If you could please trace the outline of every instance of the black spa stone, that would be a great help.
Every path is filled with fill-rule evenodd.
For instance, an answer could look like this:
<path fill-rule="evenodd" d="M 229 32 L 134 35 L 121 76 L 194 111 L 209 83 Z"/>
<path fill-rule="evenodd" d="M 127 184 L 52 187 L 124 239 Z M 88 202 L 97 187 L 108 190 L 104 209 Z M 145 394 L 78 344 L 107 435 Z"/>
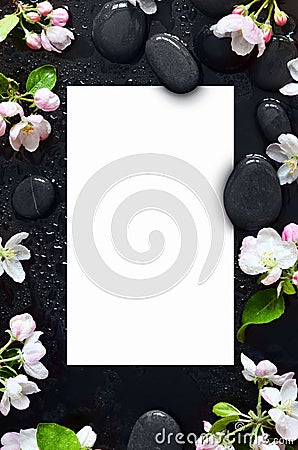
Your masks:
<path fill-rule="evenodd" d="M 226 15 L 231 13 L 237 3 L 233 0 L 192 0 L 192 2 L 196 8 L 206 15 L 210 17 L 216 18 L 220 18 Z M 246 0 L 239 2 L 242 4 L 246 4 L 250 0 Z"/>
<path fill-rule="evenodd" d="M 147 412 L 138 419 L 134 426 L 129 439 L 127 450 L 160 450 L 164 449 L 171 450 L 182 450 L 182 445 L 176 442 L 177 435 L 181 442 L 182 436 L 178 434 L 181 433 L 179 426 L 172 417 L 161 411 L 156 410 Z"/>
<path fill-rule="evenodd" d="M 200 81 L 200 70 L 196 61 L 183 43 L 175 36 L 165 33 L 161 33 L 153 36 L 146 42 L 146 56 L 153 70 L 162 84 L 171 91 L 182 94 L 187 93 L 195 89 L 198 85 Z"/>
<path fill-rule="evenodd" d="M 94 44 L 97 50 L 106 58 L 112 62 L 117 63 L 125 63 L 129 64 L 137 61 L 142 56 L 147 36 L 147 20 L 145 15 L 140 8 L 135 7 L 126 1 L 117 0 L 113 0 L 106 3 L 94 20 L 92 34 Z"/>
<path fill-rule="evenodd" d="M 291 133 L 292 129 L 290 121 L 286 111 L 278 100 L 272 99 L 264 99 L 259 105 L 257 109 L 257 119 L 264 136 L 266 137 L 266 139 L 272 143 L 277 141 L 279 136 L 284 133 Z"/>
<path fill-rule="evenodd" d="M 239 162 L 232 173 L 227 183 L 224 194 L 224 202 L 227 214 L 234 226 L 246 230 L 255 230 L 272 225 L 277 218 L 281 210 L 282 202 L 281 188 L 279 182 L 276 172 L 270 163 L 264 157 L 257 155 L 249 155 Z"/>
<path fill-rule="evenodd" d="M 277 91 L 292 80 L 286 64 L 292 59 L 294 59 L 298 56 L 298 52 L 294 42 L 286 36 L 274 36 L 272 40 L 268 45 L 266 50 L 260 58 L 256 58 L 254 63 L 251 68 L 251 76 L 253 81 L 259 88 L 270 91 Z"/>
<path fill-rule="evenodd" d="M 51 212 L 55 199 L 55 191 L 51 182 L 46 178 L 39 176 L 32 176 L 23 180 L 15 189 L 12 199 L 12 204 L 14 209 L 19 216 L 28 219 L 36 219 L 46 217 Z"/>
<path fill-rule="evenodd" d="M 243 69 L 248 64 L 249 56 L 240 56 L 231 50 L 231 38 L 217 38 L 209 26 L 205 26 L 197 35 L 194 40 L 194 50 L 199 60 L 204 64 L 210 68 L 217 71 L 229 73 L 236 72 Z"/>

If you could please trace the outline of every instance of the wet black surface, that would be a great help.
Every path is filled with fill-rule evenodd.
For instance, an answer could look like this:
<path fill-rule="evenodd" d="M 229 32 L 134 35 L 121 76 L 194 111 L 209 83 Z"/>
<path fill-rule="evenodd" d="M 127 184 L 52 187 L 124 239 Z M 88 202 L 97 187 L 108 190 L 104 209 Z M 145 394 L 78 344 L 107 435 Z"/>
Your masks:
<path fill-rule="evenodd" d="M 210 407 L 219 400 L 235 403 L 244 409 L 254 408 L 255 392 L 254 386 L 244 381 L 240 373 L 239 354 L 242 349 L 255 359 L 272 358 L 280 366 L 280 371 L 295 370 L 298 374 L 298 322 L 298 298 L 288 299 L 286 313 L 280 321 L 261 327 L 251 327 L 248 331 L 247 345 L 236 345 L 236 367 L 65 367 L 65 268 L 66 254 L 65 205 L 66 163 L 65 137 L 66 131 L 66 85 L 157 85 L 158 81 L 144 57 L 134 65 L 119 65 L 108 62 L 94 48 L 91 37 L 92 21 L 104 2 L 91 1 L 77 2 L 64 0 L 72 14 L 72 22 L 77 38 L 75 44 L 61 55 L 29 51 L 16 33 L 0 46 L 0 68 L 5 74 L 23 81 L 28 72 L 41 64 L 52 63 L 58 67 L 59 82 L 57 91 L 62 98 L 62 109 L 46 116 L 53 124 L 52 136 L 43 143 L 38 151 L 32 154 L 23 151 L 17 154 L 1 138 L 0 193 L 1 215 L 0 234 L 5 240 L 17 231 L 23 230 L 31 233 L 26 245 L 32 250 L 32 259 L 24 264 L 28 277 L 21 286 L 3 276 L 0 280 L 0 304 L 1 332 L 5 331 L 10 315 L 27 311 L 33 314 L 39 326 L 46 333 L 43 339 L 48 351 L 46 363 L 50 371 L 50 379 L 38 383 L 43 392 L 32 397 L 32 407 L 24 412 L 14 411 L 6 418 L 0 416 L 0 431 L 4 432 L 34 426 L 41 421 L 55 421 L 77 430 L 90 422 L 99 436 L 97 447 L 107 450 L 125 450 L 132 427 L 139 416 L 148 410 L 160 409 L 172 415 L 184 433 L 202 431 L 201 419 L 213 420 Z M 249 70 L 234 74 L 225 74 L 213 71 L 203 65 L 204 83 L 210 85 L 219 84 L 235 86 L 235 159 L 236 163 L 247 154 L 256 153 L 264 155 L 267 142 L 261 133 L 256 118 L 256 108 L 260 101 L 268 96 L 268 92 L 253 86 L 249 78 Z M 11 206 L 11 197 L 18 183 L 30 175 L 45 176 L 54 184 L 56 195 L 56 205 L 48 218 L 35 221 L 17 218 Z M 190 0 L 160 1 L 158 14 L 150 20 L 150 35 L 165 31 L 179 36 L 192 49 L 193 38 L 203 26 L 213 22 L 195 9 Z M 244 303 L 257 289 L 256 280 L 241 273 L 235 262 L 235 323 L 238 328 Z M 283 210 L 275 226 L 278 230 L 291 221 L 298 221 L 298 184 L 283 188 Z M 294 131 L 298 133 L 298 99 L 286 99 Z M 287 13 L 298 16 L 297 0 L 288 0 L 283 3 Z M 192 133 L 194 142 L 199 141 L 199 130 L 190 130 L 185 126 L 175 132 Z M 237 255 L 244 233 L 236 232 L 235 252 Z M 1 12 L 10 11 L 9 2 L 4 0 Z M 282 99 L 281 95 L 271 92 L 270 97 Z M 204 345 L 212 338 L 212 327 Z M 218 296 L 224 296 L 218 285 Z M 144 140 L 148 134 L 144 129 Z"/>

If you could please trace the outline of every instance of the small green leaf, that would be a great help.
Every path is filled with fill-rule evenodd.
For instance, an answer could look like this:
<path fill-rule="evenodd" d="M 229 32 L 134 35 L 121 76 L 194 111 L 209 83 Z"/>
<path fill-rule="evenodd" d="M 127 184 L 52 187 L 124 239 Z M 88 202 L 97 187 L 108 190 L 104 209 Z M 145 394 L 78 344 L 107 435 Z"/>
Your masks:
<path fill-rule="evenodd" d="M 239 342 L 243 343 L 245 339 L 245 330 L 248 325 L 259 324 L 263 324 L 271 322 L 279 318 L 284 313 L 285 307 L 284 298 L 281 296 L 277 297 L 276 289 L 269 289 L 267 290 L 259 291 L 250 298 L 246 304 L 243 314 L 242 319 L 242 327 L 238 330 L 237 337 Z"/>
<path fill-rule="evenodd" d="M 239 416 L 235 415 L 233 416 L 229 416 L 221 419 L 217 421 L 213 424 L 211 429 L 210 431 L 211 433 L 215 433 L 220 432 L 226 429 L 227 425 L 228 425 L 233 422 L 237 422 L 239 420 Z"/>
<path fill-rule="evenodd" d="M 81 446 L 79 441 L 76 435 L 73 431 L 69 429 L 56 424 L 49 423 L 47 424 L 39 424 L 37 430 L 37 443 L 40 450 L 67 450 L 80 450 Z"/>
<path fill-rule="evenodd" d="M 2 19 L 0 21 L 0 42 L 3 42 L 7 37 L 10 32 L 16 27 L 19 22 L 19 18 L 14 14 L 10 14 L 12 15 L 7 15 Z"/>
<path fill-rule="evenodd" d="M 296 290 L 294 286 L 293 285 L 290 280 L 285 280 L 283 285 L 283 289 L 284 293 L 288 295 L 292 295 L 296 294 Z"/>
<path fill-rule="evenodd" d="M 0 94 L 4 94 L 7 93 L 9 86 L 9 80 L 6 76 L 1 73 L 0 74 Z"/>
<path fill-rule="evenodd" d="M 235 407 L 232 405 L 228 403 L 222 402 L 218 403 L 213 407 L 213 413 L 220 417 L 225 417 L 239 415 L 240 411 Z"/>
<path fill-rule="evenodd" d="M 27 80 L 26 85 L 27 92 L 33 95 L 37 92 L 36 91 L 42 88 L 47 88 L 51 90 L 53 89 L 55 85 L 57 80 L 56 69 L 53 65 L 44 65 L 32 71 L 29 75 Z"/>

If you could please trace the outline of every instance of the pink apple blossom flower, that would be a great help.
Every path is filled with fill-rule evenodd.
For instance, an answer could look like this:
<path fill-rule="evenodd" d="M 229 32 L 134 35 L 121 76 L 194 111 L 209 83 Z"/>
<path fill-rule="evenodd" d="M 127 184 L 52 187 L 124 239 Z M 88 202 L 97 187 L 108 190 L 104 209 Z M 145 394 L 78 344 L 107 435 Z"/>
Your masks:
<path fill-rule="evenodd" d="M 295 272 L 293 276 L 292 281 L 294 284 L 294 285 L 298 286 L 298 271 L 296 272 Z"/>
<path fill-rule="evenodd" d="M 11 117 L 15 116 L 19 114 L 21 117 L 25 114 L 24 113 L 23 109 L 17 102 L 8 101 L 0 103 L 0 114 L 3 118 L 7 117 Z"/>
<path fill-rule="evenodd" d="M 36 33 L 28 33 L 26 36 L 26 43 L 29 48 L 33 50 L 38 50 L 42 48 L 41 37 Z"/>
<path fill-rule="evenodd" d="M 248 10 L 247 9 L 245 5 L 239 5 L 237 6 L 233 9 L 232 14 L 243 15 L 247 15 Z"/>
<path fill-rule="evenodd" d="M 277 433 L 284 439 L 294 441 L 298 439 L 298 402 L 296 401 L 297 397 L 297 385 L 296 380 L 287 380 L 283 385 L 280 391 L 278 389 L 270 387 L 265 387 L 260 391 L 262 396 L 273 408 L 269 410 L 269 414 L 275 425 Z"/>
<path fill-rule="evenodd" d="M 37 10 L 39 14 L 43 16 L 47 16 L 51 13 L 53 9 L 53 5 L 48 1 L 44 1 L 42 2 L 37 4 Z"/>
<path fill-rule="evenodd" d="M 23 375 L 18 375 L 13 378 L 9 378 L 5 380 L 5 390 L 2 397 L 0 404 L 0 412 L 5 416 L 7 416 L 10 410 L 11 405 L 19 410 L 23 410 L 28 408 L 30 404 L 30 399 L 29 401 L 28 395 L 39 392 L 40 391 L 38 387 L 34 382 L 28 381 L 27 376 Z"/>
<path fill-rule="evenodd" d="M 46 88 L 41 88 L 35 93 L 34 97 L 34 101 L 37 107 L 42 110 L 46 112 L 54 111 L 58 109 L 60 105 L 60 100 L 58 96 L 50 91 L 50 89 Z"/>
<path fill-rule="evenodd" d="M 30 13 L 26 14 L 26 18 L 30 20 L 32 22 L 36 23 L 40 21 L 41 20 L 41 16 L 38 13 L 34 12 L 28 12 Z"/>
<path fill-rule="evenodd" d="M 295 243 L 298 243 L 298 225 L 293 223 L 291 223 L 285 227 L 282 233 L 282 239 L 285 241 L 291 241 Z"/>
<path fill-rule="evenodd" d="M 24 369 L 26 373 L 34 378 L 39 379 L 46 379 L 48 376 L 48 371 L 44 365 L 39 361 L 44 357 L 46 353 L 46 349 L 39 340 L 40 336 L 44 333 L 37 331 L 25 340 L 23 349 L 22 350 L 22 354 Z"/>
<path fill-rule="evenodd" d="M 280 91 L 283 95 L 292 96 L 298 95 L 298 83 L 291 82 L 280 89 Z M 290 60 L 287 65 L 288 68 L 290 72 L 290 74 L 294 81 L 298 81 L 298 58 L 295 59 L 291 60 Z"/>
<path fill-rule="evenodd" d="M 80 430 L 77 434 L 77 436 L 82 448 L 93 448 L 94 445 L 97 438 L 97 436 L 90 426 L 85 426 L 84 428 Z"/>
<path fill-rule="evenodd" d="M 261 29 L 262 33 L 263 33 L 263 37 L 266 44 L 270 42 L 272 38 L 273 34 L 272 26 L 271 26 L 270 22 L 266 21 L 264 25 Z"/>
<path fill-rule="evenodd" d="M 291 134 L 281 134 L 278 139 L 279 143 L 274 143 L 269 145 L 266 150 L 267 155 L 272 159 L 278 162 L 283 164 L 278 170 L 277 174 L 281 185 L 290 184 L 298 179 L 298 138 Z"/>
<path fill-rule="evenodd" d="M 288 17 L 284 11 L 279 10 L 277 11 L 276 11 L 274 15 L 274 19 L 275 23 L 279 26 L 283 26 L 287 23 Z"/>
<path fill-rule="evenodd" d="M 22 240 L 27 239 L 29 233 L 21 232 L 11 237 L 6 243 L 4 247 L 2 245 L 2 240 L 0 237 L 0 277 L 5 271 L 15 282 L 22 283 L 25 278 L 25 273 L 23 269 L 22 265 L 20 261 L 30 259 L 31 255 L 29 250 L 25 246 L 21 245 Z"/>
<path fill-rule="evenodd" d="M 6 124 L 6 123 L 3 117 L 1 115 L 0 118 L 0 137 L 1 137 L 5 134 L 7 125 Z"/>
<path fill-rule="evenodd" d="M 52 24 L 55 26 L 57 26 L 64 27 L 67 23 L 69 19 L 69 15 L 66 9 L 64 8 L 58 8 L 53 10 L 50 16 L 52 20 Z"/>
<path fill-rule="evenodd" d="M 266 274 L 266 277 L 261 281 L 265 285 L 270 285 L 276 282 L 280 278 L 283 269 L 289 269 L 297 262 L 297 250 L 296 245 L 292 242 L 287 242 L 283 241 L 278 233 L 273 228 L 264 228 L 258 233 L 257 238 L 250 236 L 246 237 L 243 241 L 239 258 L 239 264 L 242 271 L 247 274 L 251 275 Z"/>
<path fill-rule="evenodd" d="M 19 151 L 22 145 L 24 146 L 27 151 L 34 152 L 38 148 L 40 141 L 47 139 L 51 131 L 51 124 L 40 115 L 32 115 L 28 117 L 23 117 L 21 122 L 13 126 L 10 131 L 10 143 L 13 149 Z"/>
<path fill-rule="evenodd" d="M 206 435 L 205 433 L 207 433 L 209 433 L 212 427 L 211 423 L 207 422 L 208 421 L 203 421 L 204 430 L 205 432 L 198 439 L 195 444 L 196 446 L 196 450 L 223 450 L 225 449 L 224 445 L 220 443 L 219 439 L 214 435 L 210 434 Z"/>
<path fill-rule="evenodd" d="M 27 313 L 22 314 L 14 316 L 10 321 L 10 330 L 13 337 L 14 338 L 19 341 L 22 342 L 26 339 L 30 338 L 33 334 L 35 330 L 36 326 L 36 324 L 31 315 Z"/>
<path fill-rule="evenodd" d="M 20 434 L 15 432 L 9 432 L 11 433 L 6 433 L 1 439 L 1 443 L 2 445 L 1 450 L 20 450 Z"/>
<path fill-rule="evenodd" d="M 274 364 L 267 360 L 261 361 L 256 365 L 252 360 L 242 353 L 241 356 L 241 361 L 244 368 L 242 372 L 244 378 L 248 381 L 254 381 L 257 379 L 261 379 L 272 383 L 281 387 L 288 379 L 292 379 L 294 375 L 294 372 L 290 372 L 283 375 L 277 375 L 277 368 Z"/>
<path fill-rule="evenodd" d="M 50 51 L 54 51 L 60 53 L 71 44 L 71 41 L 74 40 L 74 35 L 71 31 L 66 28 L 63 28 L 59 26 L 52 26 L 42 31 L 41 36 L 42 45 L 45 50 Z"/>
<path fill-rule="evenodd" d="M 224 17 L 214 26 L 213 31 L 214 35 L 219 38 L 231 37 L 232 41 L 231 43 L 233 51 L 239 55 L 243 56 L 251 53 L 255 46 L 258 45 L 258 58 L 264 53 L 266 47 L 263 34 L 261 30 L 252 19 L 252 17 L 235 14 L 231 14 Z"/>

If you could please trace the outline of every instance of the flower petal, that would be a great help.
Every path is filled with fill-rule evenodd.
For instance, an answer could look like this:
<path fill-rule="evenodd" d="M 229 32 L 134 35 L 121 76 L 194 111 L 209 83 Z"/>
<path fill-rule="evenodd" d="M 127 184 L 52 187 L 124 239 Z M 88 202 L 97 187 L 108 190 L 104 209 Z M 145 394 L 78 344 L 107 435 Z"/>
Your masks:
<path fill-rule="evenodd" d="M 261 378 L 268 377 L 269 377 L 277 373 L 277 367 L 272 363 L 268 360 L 264 360 L 260 362 L 259 362 L 256 368 L 256 376 Z"/>
<path fill-rule="evenodd" d="M 94 446 L 97 436 L 90 426 L 86 426 L 76 434 L 82 447 L 92 448 Z"/>
<path fill-rule="evenodd" d="M 23 134 L 21 138 L 22 142 L 24 146 L 27 151 L 32 152 L 36 151 L 39 146 L 40 141 L 40 137 L 39 132 L 35 129 L 28 134 Z"/>
<path fill-rule="evenodd" d="M 49 374 L 49 373 L 45 366 L 40 362 L 39 362 L 35 364 L 30 364 L 24 363 L 24 369 L 27 374 L 32 377 L 38 379 L 42 380 L 47 378 Z"/>
<path fill-rule="evenodd" d="M 17 396 L 13 397 L 11 397 L 11 403 L 16 409 L 20 410 L 24 410 L 28 408 L 30 404 L 30 402 L 29 398 L 25 395 L 21 393 Z"/>
<path fill-rule="evenodd" d="M 288 401 L 289 400 L 295 401 L 297 397 L 297 385 L 296 380 L 294 380 L 290 379 L 292 380 L 287 380 L 283 385 L 280 392 L 282 403 L 284 403 Z"/>
<path fill-rule="evenodd" d="M 292 170 L 287 164 L 283 164 L 278 170 L 277 174 L 281 185 L 290 184 L 291 184 L 297 179 L 298 175 L 298 171 L 294 171 L 296 172 L 292 173 L 291 174 Z"/>
<path fill-rule="evenodd" d="M 31 256 L 30 252 L 25 246 L 21 245 L 17 245 L 15 246 L 14 246 L 13 250 L 15 254 L 17 259 L 20 260 L 29 260 Z"/>
<path fill-rule="evenodd" d="M 22 450 L 39 450 L 39 448 L 37 444 L 37 439 L 36 435 L 37 431 L 34 429 L 29 429 L 25 430 L 21 430 L 20 435 L 20 446 Z"/>
<path fill-rule="evenodd" d="M 11 237 L 7 242 L 5 246 L 5 249 L 14 249 L 15 246 L 19 244 L 24 240 L 28 238 L 29 234 L 25 232 L 20 232 Z"/>
<path fill-rule="evenodd" d="M 287 241 L 283 241 L 280 245 L 276 247 L 275 254 L 276 259 L 280 268 L 284 269 L 288 269 L 292 267 L 296 263 L 297 259 L 297 250 L 296 246 L 294 242 Z"/>
<path fill-rule="evenodd" d="M 263 35 L 261 31 L 252 19 L 248 16 L 244 17 L 243 16 L 242 26 L 242 30 L 243 38 L 249 43 L 254 45 L 259 44 L 264 41 Z"/>
<path fill-rule="evenodd" d="M 292 60 L 290 60 L 287 65 L 289 70 L 292 77 L 295 81 L 298 81 L 298 58 Z"/>
<path fill-rule="evenodd" d="M 298 83 L 289 83 L 283 87 L 279 89 L 280 93 L 287 96 L 294 96 L 298 95 Z"/>
<path fill-rule="evenodd" d="M 241 56 L 244 56 L 252 52 L 253 48 L 254 48 L 254 44 L 249 43 L 243 36 L 240 32 L 237 31 L 232 33 L 232 50 L 237 54 Z"/>
<path fill-rule="evenodd" d="M 276 267 L 269 271 L 269 272 L 266 278 L 265 278 L 261 281 L 262 283 L 263 284 L 267 286 L 273 284 L 278 281 L 282 274 L 282 270 L 278 267 Z"/>
<path fill-rule="evenodd" d="M 10 408 L 10 402 L 8 394 L 5 391 L 4 393 L 1 400 L 0 405 L 0 412 L 5 416 L 7 416 L 9 414 Z"/>
<path fill-rule="evenodd" d="M 40 390 L 36 384 L 36 383 L 29 381 L 28 381 L 22 385 L 22 392 L 26 395 L 28 395 L 40 392 Z"/>
<path fill-rule="evenodd" d="M 252 360 L 242 353 L 241 354 L 241 361 L 244 368 L 244 369 L 242 372 L 243 375 L 247 381 L 253 381 L 255 377 L 256 367 L 255 363 Z"/>
<path fill-rule="evenodd" d="M 283 149 L 289 156 L 289 157 L 294 156 L 298 156 L 298 138 L 294 135 L 289 133 L 287 134 L 281 134 L 278 139 L 278 140 L 281 145 Z"/>
<path fill-rule="evenodd" d="M 268 387 L 262 388 L 260 392 L 265 401 L 266 401 L 271 405 L 275 407 L 276 406 L 281 402 L 281 396 L 280 391 L 276 388 Z"/>
<path fill-rule="evenodd" d="M 291 372 L 284 374 L 280 376 L 278 375 L 273 375 L 271 378 L 271 380 L 275 385 L 282 386 L 285 382 L 286 381 L 293 378 L 295 374 L 294 372 Z"/>
<path fill-rule="evenodd" d="M 276 430 L 281 437 L 285 439 L 290 441 L 294 441 L 298 439 L 298 420 L 294 418 L 285 415 L 284 420 L 281 422 L 277 422 L 276 425 Z"/>
<path fill-rule="evenodd" d="M 12 259 L 8 262 L 7 261 L 3 261 L 3 268 L 8 275 L 16 282 L 18 283 L 22 283 L 25 279 L 26 275 L 21 264 L 16 258 Z"/>
<path fill-rule="evenodd" d="M 283 150 L 280 144 L 274 143 L 268 146 L 266 150 L 266 154 L 272 159 L 280 163 L 284 163 L 285 161 L 289 159 L 289 155 Z"/>
<path fill-rule="evenodd" d="M 2 445 L 19 445 L 19 433 L 13 432 L 9 432 L 11 433 L 7 433 L 2 437 L 1 442 Z"/>
<path fill-rule="evenodd" d="M 154 0 L 138 0 L 139 5 L 142 10 L 147 14 L 155 14 L 157 11 L 157 6 Z"/>
<path fill-rule="evenodd" d="M 262 228 L 264 229 L 260 230 L 257 236 L 257 250 L 260 257 L 263 257 L 264 253 L 275 252 L 276 247 L 280 245 L 282 242 L 281 236 L 279 235 L 277 231 L 272 228 Z"/>

